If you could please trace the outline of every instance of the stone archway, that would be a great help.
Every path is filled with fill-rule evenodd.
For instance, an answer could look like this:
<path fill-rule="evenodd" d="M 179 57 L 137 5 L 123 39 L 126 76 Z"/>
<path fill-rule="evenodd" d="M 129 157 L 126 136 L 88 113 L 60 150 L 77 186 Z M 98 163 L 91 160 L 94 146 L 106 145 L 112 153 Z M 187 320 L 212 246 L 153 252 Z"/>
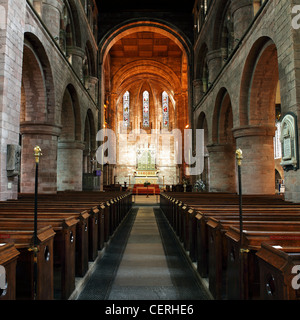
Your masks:
<path fill-rule="evenodd" d="M 151 130 L 162 130 L 162 93 L 167 91 L 170 106 L 169 125 L 167 131 L 177 128 L 182 131 L 190 126 L 191 112 L 189 108 L 189 83 L 188 79 L 190 54 L 189 46 L 179 33 L 167 26 L 157 22 L 149 21 L 139 21 L 120 26 L 111 32 L 109 36 L 101 42 L 100 60 L 103 66 L 102 75 L 104 81 L 102 91 L 102 103 L 105 107 L 104 120 L 105 127 L 115 130 L 117 137 L 120 132 L 128 132 L 132 130 L 145 130 L 150 138 Z M 160 167 L 160 176 L 157 180 L 168 184 L 178 183 L 183 175 L 184 165 L 175 165 L 174 160 L 170 160 L 175 154 L 171 152 L 169 163 L 173 167 L 174 171 L 165 168 L 157 162 Z M 127 90 L 130 94 L 130 122 L 126 129 L 120 127 L 123 117 L 123 95 Z M 148 91 L 150 99 L 150 122 L 149 127 L 143 126 L 142 113 L 143 91 Z M 124 168 L 116 168 L 116 178 L 118 182 L 129 181 L 129 176 L 133 175 L 135 168 L 135 164 L 131 168 L 128 163 Z M 112 177 L 108 180 L 113 181 Z"/>
<path fill-rule="evenodd" d="M 198 118 L 197 124 L 196 125 L 196 129 L 200 129 L 204 130 L 204 163 L 203 172 L 193 180 L 198 181 L 196 180 L 200 179 L 204 182 L 205 186 L 205 190 L 208 191 L 210 190 L 210 162 L 208 150 L 208 141 L 209 137 L 208 126 L 206 116 L 204 112 L 201 112 Z"/>
<path fill-rule="evenodd" d="M 244 158 L 242 167 L 243 183 L 243 192 L 250 194 L 274 194 L 275 169 L 274 154 L 274 147 L 273 138 L 275 134 L 275 108 L 276 92 L 279 79 L 277 50 L 274 42 L 265 36 L 256 41 L 249 53 L 243 72 L 240 95 L 240 128 L 234 128 L 234 135 L 238 147 L 242 149 Z"/>
<path fill-rule="evenodd" d="M 22 78 L 20 124 L 21 140 L 22 149 L 20 183 L 20 191 L 24 193 L 34 193 L 35 163 L 33 156 L 34 146 L 39 145 L 42 150 L 43 157 L 40 162 L 39 169 L 39 193 L 56 193 L 56 175 L 57 161 L 56 157 L 57 151 L 57 138 L 60 133 L 60 126 L 55 124 L 56 111 L 55 106 L 55 95 L 52 74 L 50 64 L 46 53 L 40 41 L 33 34 L 25 33 L 24 51 L 23 58 L 23 69 Z"/>
<path fill-rule="evenodd" d="M 230 96 L 225 88 L 222 88 L 217 95 L 215 107 L 213 116 L 212 139 L 213 144 L 209 145 L 208 147 L 210 162 L 210 176 L 214 178 L 210 180 L 210 191 L 232 192 L 236 192 L 235 159 L 235 141 L 232 133 L 233 121 L 233 116 Z"/>
<path fill-rule="evenodd" d="M 57 167 L 57 190 L 61 191 L 71 190 L 82 191 L 82 156 L 83 144 L 81 141 L 81 123 L 80 108 L 76 91 L 73 85 L 69 84 L 66 88 L 62 99 L 61 120 L 62 130 L 58 140 Z"/>

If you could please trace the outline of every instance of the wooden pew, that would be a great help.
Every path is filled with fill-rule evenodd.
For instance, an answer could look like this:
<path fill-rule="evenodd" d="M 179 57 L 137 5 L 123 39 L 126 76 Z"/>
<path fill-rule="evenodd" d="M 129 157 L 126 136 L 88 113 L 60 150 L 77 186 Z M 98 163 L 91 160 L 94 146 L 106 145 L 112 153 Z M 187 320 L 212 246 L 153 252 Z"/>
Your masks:
<path fill-rule="evenodd" d="M 219 220 L 212 217 L 209 218 L 207 223 L 208 229 L 208 268 L 209 288 L 213 296 L 217 299 L 221 299 L 226 297 L 225 278 L 227 267 L 227 242 L 225 238 L 225 234 L 231 226 L 239 227 L 239 219 L 233 220 L 232 219 L 228 220 Z M 244 226 L 247 227 L 254 228 L 272 227 L 273 230 L 289 227 L 291 223 L 300 229 L 300 217 L 296 220 L 290 220 L 286 221 L 286 216 L 273 216 L 271 215 L 263 217 L 254 215 L 244 217 Z"/>
<path fill-rule="evenodd" d="M 88 265 L 89 241 L 88 237 L 89 225 L 89 214 L 84 212 L 80 213 L 73 211 L 60 213 L 61 209 L 59 212 L 38 212 L 38 221 L 46 223 L 54 219 L 59 219 L 62 221 L 65 219 L 77 219 L 76 229 L 76 233 L 72 233 L 76 236 L 75 241 L 75 270 L 76 276 L 84 276 L 84 275 L 88 269 Z M 33 219 L 33 213 L 30 211 L 24 211 L 20 209 L 20 211 L 9 211 L 8 209 L 2 210 L 0 208 L 0 218 L 10 218 L 29 219 Z"/>
<path fill-rule="evenodd" d="M 245 300 L 259 299 L 260 292 L 258 260 L 255 253 L 260 249 L 262 242 L 271 241 L 277 238 L 286 239 L 300 239 L 300 232 L 296 226 L 294 228 L 292 224 L 289 226 L 283 227 L 276 231 L 273 226 L 269 228 L 263 226 L 260 231 L 258 227 L 249 228 L 251 227 L 245 227 L 243 231 L 243 236 L 244 248 L 249 250 L 249 252 L 244 254 L 243 262 L 241 265 L 240 252 L 240 233 L 239 228 L 234 227 L 230 227 L 226 234 L 227 242 L 228 240 L 227 269 L 227 295 L 228 299 L 241 299 L 240 290 L 240 285 L 243 281 L 244 288 L 242 294 Z"/>
<path fill-rule="evenodd" d="M 4 267 L 5 268 L 6 278 L 6 288 L 0 289 L 0 301 L 3 300 L 15 300 L 16 298 L 16 270 L 17 260 L 20 253 L 16 248 L 13 243 L 1 243 L 0 245 L 0 265 Z M 1 238 L 0 241 L 1 242 Z"/>
<path fill-rule="evenodd" d="M 72 208 L 83 211 L 92 206 L 100 209 L 100 207 L 109 203 L 109 207 L 107 210 L 110 216 L 109 219 L 110 226 L 109 235 L 113 235 L 112 234 L 121 220 L 131 208 L 132 204 L 132 194 L 128 192 L 126 193 L 90 193 L 73 192 L 69 193 L 64 193 L 57 195 L 41 195 L 39 206 L 40 209 L 49 211 L 50 208 L 54 210 L 58 207 L 63 208 Z M 20 196 L 21 200 L 13 201 L 5 201 L 8 203 L 14 203 L 18 205 L 22 204 L 22 207 L 32 208 L 32 195 L 25 195 L 21 194 Z M 52 201 L 50 206 L 44 201 Z M 96 256 L 92 254 L 90 257 Z M 99 220 L 93 219 L 97 222 Z M 94 225 L 93 231 L 96 227 Z M 99 244 L 101 248 L 103 245 Z M 108 240 L 106 235 L 106 241 Z M 92 212 L 93 216 L 94 212 Z"/>
<path fill-rule="evenodd" d="M 33 268 L 34 252 L 29 250 L 33 244 L 33 228 L 29 229 L 27 227 L 23 228 L 20 224 L 16 230 L 15 226 L 11 229 L 8 227 L 0 227 L 0 240 L 9 243 L 13 243 L 20 254 L 17 261 L 16 270 L 16 299 L 34 299 L 34 285 Z M 53 240 L 55 233 L 51 226 L 49 226 L 38 229 L 38 243 L 37 264 L 38 275 L 37 284 L 37 293 L 36 300 L 53 300 Z"/>
<path fill-rule="evenodd" d="M 211 217 L 217 217 L 220 219 L 231 221 L 234 225 L 238 226 L 239 222 L 239 215 L 238 196 L 225 194 L 217 195 L 201 195 L 198 199 L 195 195 L 179 193 L 173 197 L 169 194 L 163 193 L 160 197 L 160 206 L 175 231 L 184 243 L 186 250 L 190 250 L 190 256 L 196 245 L 196 256 L 198 271 L 203 276 L 208 276 L 208 263 L 213 255 L 217 257 L 215 253 L 216 248 L 223 248 L 225 242 L 221 243 L 217 241 L 218 246 L 210 248 L 208 240 L 211 235 L 208 232 L 208 220 L 213 221 Z M 299 221 L 300 211 L 300 205 L 286 202 L 282 197 L 264 196 L 245 196 L 243 212 L 245 218 L 257 220 L 261 222 L 264 220 L 269 220 L 267 224 L 274 220 L 282 220 L 287 219 L 287 225 L 292 221 Z M 185 219 L 189 219 L 189 224 L 187 229 Z M 194 213 L 187 215 L 189 211 Z M 212 270 L 209 268 L 211 277 Z"/>
<path fill-rule="evenodd" d="M 193 261 L 197 260 L 198 270 L 202 277 L 207 277 L 207 262 L 208 258 L 206 221 L 208 216 L 223 215 L 229 216 L 232 214 L 239 215 L 238 195 L 222 194 L 202 194 L 196 193 L 192 194 L 182 193 L 175 194 L 175 196 L 182 199 L 183 201 L 173 198 L 174 193 L 163 193 L 160 197 L 161 208 L 167 217 L 174 230 L 182 241 L 186 244 L 185 247 L 190 250 L 190 256 Z M 299 204 L 293 204 L 283 201 L 282 197 L 274 196 L 245 196 L 246 201 L 243 201 L 247 204 L 244 208 L 244 212 L 259 215 L 263 215 L 269 211 L 273 214 L 276 210 L 280 215 L 283 209 L 290 212 L 291 215 L 300 215 L 300 208 Z M 194 217 L 196 221 L 190 220 L 188 228 L 182 228 L 184 221 L 187 217 L 183 218 L 182 208 L 187 207 L 185 214 L 192 211 L 192 215 L 188 215 L 188 219 Z M 216 205 L 219 208 L 215 209 Z M 205 203 L 200 205 L 198 203 Z"/>
<path fill-rule="evenodd" d="M 293 287 L 292 281 L 295 281 L 294 286 L 299 284 L 298 279 L 292 279 L 296 276 L 297 272 L 293 272 L 293 267 L 300 265 L 300 242 L 299 238 L 294 240 L 286 241 L 266 242 L 261 244 L 261 247 L 256 254 L 259 262 L 260 278 L 260 299 L 265 300 L 300 300 L 300 289 Z"/>
<path fill-rule="evenodd" d="M 116 197 L 116 193 L 106 194 L 99 197 L 96 195 L 90 197 L 90 194 L 84 195 L 76 192 L 73 194 L 55 196 L 45 195 L 39 196 L 38 215 L 38 222 L 42 219 L 49 219 L 49 215 L 62 216 L 68 217 L 76 211 L 82 227 L 74 232 L 76 236 L 76 274 L 82 276 L 86 272 L 88 265 L 88 260 L 83 258 L 83 253 L 90 252 L 89 256 L 90 260 L 95 259 L 98 249 L 102 249 L 104 244 L 130 209 L 132 205 L 132 200 L 131 193 L 121 193 Z M 0 202 L 0 217 L 7 217 L 10 213 L 15 217 L 26 218 L 32 218 L 34 209 L 33 204 L 33 195 L 21 196 L 21 199 L 16 201 L 12 200 Z M 83 243 L 89 243 L 89 250 L 85 250 Z M 83 235 L 88 232 L 88 242 Z M 86 201 L 82 201 L 86 196 L 90 198 Z M 109 231 L 105 227 L 109 222 Z M 88 213 L 89 219 L 87 224 L 86 217 Z M 80 240 L 82 245 L 77 245 Z M 91 208 L 91 212 L 86 208 Z M 95 223 L 90 223 L 92 219 Z M 78 222 L 76 226 L 80 225 Z"/>
<path fill-rule="evenodd" d="M 53 212 L 76 213 L 80 215 L 78 219 L 83 220 L 82 216 L 86 214 L 90 214 L 89 227 L 89 246 L 89 257 L 92 261 L 97 255 L 97 249 L 102 249 L 105 241 L 108 241 L 109 237 L 114 231 L 116 227 L 130 209 L 132 205 L 132 200 L 131 193 L 121 193 L 117 198 L 113 197 L 117 193 L 111 193 L 107 194 L 101 193 L 91 193 L 72 192 L 56 195 L 39 195 L 39 199 L 38 212 Z M 20 200 L 11 200 L 0 203 L 0 212 L 5 208 L 14 212 L 17 209 L 22 212 L 33 212 L 33 195 L 29 194 L 20 194 Z M 81 221 L 84 227 L 77 231 L 77 234 L 81 234 L 83 229 L 87 231 L 86 221 Z M 85 268 L 82 268 L 82 271 L 76 273 L 83 276 Z M 111 223 L 110 230 L 106 227 Z M 103 209 L 105 214 L 101 216 L 100 211 L 103 213 Z M 101 223 L 104 219 L 104 225 Z"/>
<path fill-rule="evenodd" d="M 66 299 L 69 297 L 75 288 L 75 248 L 76 226 L 78 220 L 73 217 L 63 218 L 52 218 L 40 219 L 38 221 L 38 227 L 42 228 L 46 226 L 51 225 L 55 233 L 53 245 L 54 265 L 54 286 L 55 298 Z M 5 218 L 0 218 L 0 229 L 5 228 L 13 229 L 20 227 L 30 229 L 33 225 L 33 218 L 17 218 L 13 217 Z"/>

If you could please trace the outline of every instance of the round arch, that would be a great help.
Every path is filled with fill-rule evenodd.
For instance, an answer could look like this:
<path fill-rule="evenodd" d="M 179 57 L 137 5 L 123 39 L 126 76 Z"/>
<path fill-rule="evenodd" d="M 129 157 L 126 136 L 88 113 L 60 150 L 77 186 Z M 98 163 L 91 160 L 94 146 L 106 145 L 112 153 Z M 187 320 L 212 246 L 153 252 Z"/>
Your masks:
<path fill-rule="evenodd" d="M 23 112 L 30 112 L 32 115 L 26 115 L 30 118 L 35 118 L 36 121 L 41 122 L 54 123 L 56 111 L 55 106 L 55 91 L 52 70 L 48 56 L 42 43 L 37 36 L 30 32 L 25 32 L 24 37 L 23 69 L 22 80 L 23 91 L 25 100 L 22 101 Z M 32 86 L 33 80 L 34 79 L 35 86 Z M 24 120 L 24 114 L 20 116 Z"/>
<path fill-rule="evenodd" d="M 234 138 L 232 133 L 233 123 L 233 115 L 231 101 L 228 91 L 223 86 L 220 90 L 216 98 L 216 101 L 213 116 L 212 139 L 213 143 L 228 144 L 234 144 Z"/>
<path fill-rule="evenodd" d="M 185 59 L 188 64 L 192 63 L 191 62 L 192 56 L 192 46 L 190 42 L 181 32 L 177 31 L 177 28 L 168 24 L 164 22 L 152 20 L 140 20 L 136 21 L 125 22 L 119 25 L 114 28 L 107 34 L 102 39 L 99 44 L 99 48 L 101 48 L 99 56 L 99 63 L 102 64 L 105 60 L 106 56 L 113 45 L 123 37 L 137 32 L 141 32 L 145 31 L 150 32 L 155 32 L 165 36 L 171 39 L 177 44 L 184 54 Z"/>
<path fill-rule="evenodd" d="M 61 139 L 64 139 L 76 141 L 81 141 L 82 134 L 81 119 L 81 111 L 79 102 L 78 95 L 74 86 L 70 82 L 65 88 L 61 103 L 61 114 L 60 121 L 62 128 Z"/>
<path fill-rule="evenodd" d="M 275 110 L 273 106 L 275 103 L 275 95 L 279 78 L 277 50 L 274 42 L 268 37 L 260 37 L 253 45 L 249 53 L 244 66 L 241 83 L 240 96 L 240 125 L 243 126 L 253 124 L 253 125 L 274 124 Z"/>

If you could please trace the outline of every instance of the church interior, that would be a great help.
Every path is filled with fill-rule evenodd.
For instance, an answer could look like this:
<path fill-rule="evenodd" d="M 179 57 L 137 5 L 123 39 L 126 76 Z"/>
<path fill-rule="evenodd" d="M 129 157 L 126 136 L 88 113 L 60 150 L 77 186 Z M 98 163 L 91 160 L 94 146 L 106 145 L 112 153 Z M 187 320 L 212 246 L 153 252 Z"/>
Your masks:
<path fill-rule="evenodd" d="M 26 0 L 0 0 L 0 300 L 300 300 L 300 183 L 298 119 L 299 115 L 300 47 L 300 9 L 288 0 L 188 0 L 184 1 Z"/>

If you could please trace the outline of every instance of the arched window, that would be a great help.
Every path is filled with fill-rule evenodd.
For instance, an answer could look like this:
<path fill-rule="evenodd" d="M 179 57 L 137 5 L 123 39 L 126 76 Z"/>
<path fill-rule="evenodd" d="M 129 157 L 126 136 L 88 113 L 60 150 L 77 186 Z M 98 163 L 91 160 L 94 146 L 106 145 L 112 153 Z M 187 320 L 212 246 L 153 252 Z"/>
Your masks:
<path fill-rule="evenodd" d="M 168 94 L 164 91 L 162 94 L 162 103 L 163 121 L 163 127 L 165 128 L 169 127 L 169 99 Z"/>
<path fill-rule="evenodd" d="M 144 91 L 143 94 L 143 127 L 149 127 L 150 122 L 149 121 L 149 93 L 148 91 Z"/>
<path fill-rule="evenodd" d="M 123 126 L 125 127 L 129 127 L 130 119 L 130 95 L 128 91 L 127 90 L 123 96 Z"/>

